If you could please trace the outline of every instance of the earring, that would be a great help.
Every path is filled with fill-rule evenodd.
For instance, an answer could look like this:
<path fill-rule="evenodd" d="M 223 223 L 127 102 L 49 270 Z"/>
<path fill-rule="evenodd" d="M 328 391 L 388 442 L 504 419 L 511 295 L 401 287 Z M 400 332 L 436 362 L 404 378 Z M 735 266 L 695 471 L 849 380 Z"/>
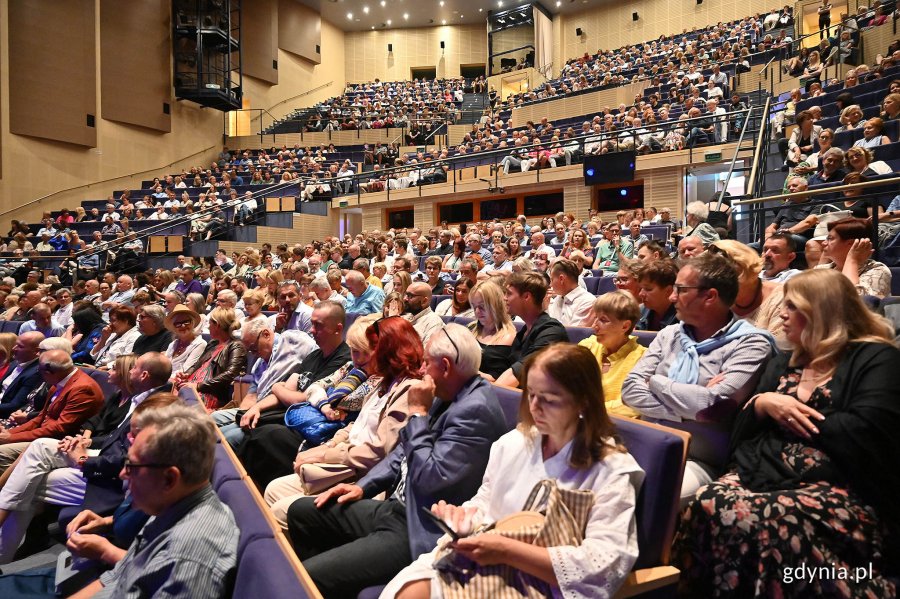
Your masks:
<path fill-rule="evenodd" d="M 579 419 L 582 420 L 584 419 L 584 414 L 582 413 L 579 414 Z"/>

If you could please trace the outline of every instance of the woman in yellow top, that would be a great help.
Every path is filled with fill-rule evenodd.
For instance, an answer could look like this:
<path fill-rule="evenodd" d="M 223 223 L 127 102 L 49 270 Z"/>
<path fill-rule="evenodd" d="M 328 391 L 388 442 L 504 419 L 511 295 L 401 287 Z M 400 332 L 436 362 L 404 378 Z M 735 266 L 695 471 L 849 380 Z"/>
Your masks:
<path fill-rule="evenodd" d="M 634 418 L 638 417 L 638 413 L 622 403 L 621 392 L 623 381 L 643 354 L 646 348 L 638 344 L 636 337 L 631 334 L 640 316 L 640 310 L 636 299 L 627 291 L 616 291 L 599 296 L 592 307 L 595 318 L 593 326 L 595 335 L 581 341 L 579 345 L 588 348 L 597 360 L 601 368 L 603 393 L 607 412 L 615 415 Z"/>

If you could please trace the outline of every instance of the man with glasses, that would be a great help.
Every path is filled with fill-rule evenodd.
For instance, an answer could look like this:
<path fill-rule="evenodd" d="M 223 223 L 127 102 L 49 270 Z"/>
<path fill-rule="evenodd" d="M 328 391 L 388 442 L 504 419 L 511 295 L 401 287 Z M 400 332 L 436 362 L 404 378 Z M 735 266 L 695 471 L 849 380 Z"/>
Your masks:
<path fill-rule="evenodd" d="M 170 391 L 171 387 L 168 382 L 172 367 L 170 360 L 160 353 L 148 353 L 139 357 L 127 375 L 134 393 L 125 414 L 120 414 L 116 420 L 101 415 L 92 430 L 94 434 L 90 437 L 79 435 L 66 437 L 61 441 L 52 437 L 38 438 L 30 444 L 13 470 L 0 495 L 0 563 L 4 563 L 10 552 L 14 553 L 41 503 L 49 503 L 62 506 L 80 506 L 101 513 L 113 511 L 124 499 L 124 490 L 118 476 L 126 457 L 131 412 L 153 393 Z M 94 486 L 96 492 L 86 494 L 87 484 Z"/>
<path fill-rule="evenodd" d="M 470 331 L 458 324 L 449 324 L 432 335 L 425 349 L 423 378 L 411 387 L 408 394 L 408 420 L 393 451 L 355 484 L 341 483 L 314 498 L 301 498 L 290 506 L 287 517 L 289 534 L 300 559 L 323 595 L 327 597 L 354 597 L 365 587 L 386 583 L 421 554 L 431 551 L 442 533 L 422 512 L 441 500 L 457 506 L 475 494 L 481 483 L 492 443 L 509 430 L 499 402 L 490 384 L 479 375 L 481 349 Z M 388 500 L 378 501 L 372 498 L 385 492 Z"/>
<path fill-rule="evenodd" d="M 595 250 L 596 257 L 593 265 L 593 269 L 601 269 L 604 276 L 614 276 L 618 271 L 621 258 L 631 259 L 634 255 L 634 247 L 628 239 L 620 236 L 621 226 L 617 223 L 610 223 L 603 231 L 604 238 L 597 243 Z"/>
<path fill-rule="evenodd" d="M 49 387 L 48 397 L 42 410 L 38 416 L 20 425 L 8 430 L 0 426 L 0 473 L 6 470 L 34 439 L 45 437 L 59 438 L 77 433 L 82 423 L 97 413 L 102 407 L 104 399 L 103 393 L 99 386 L 91 377 L 75 367 L 69 355 L 63 350 L 51 350 L 41 354 L 38 360 L 38 369 L 43 379 Z"/>
<path fill-rule="evenodd" d="M 78 593 L 77 597 L 125 597 L 138 592 L 144 596 L 162 596 L 174 589 L 183 597 L 219 597 L 225 595 L 228 581 L 237 562 L 238 528 L 230 509 L 221 503 L 209 483 L 214 459 L 216 439 L 213 426 L 206 416 L 189 407 L 176 404 L 144 412 L 135 417 L 135 424 L 140 431 L 131 446 L 121 476 L 128 484 L 134 507 L 153 517 L 114 569 L 104 573 L 100 578 Z"/>
<path fill-rule="evenodd" d="M 644 418 L 673 422 L 688 421 L 693 436 L 681 490 L 682 506 L 687 505 L 697 489 L 720 476 L 726 457 L 718 446 L 729 434 L 731 416 L 751 394 L 772 352 L 773 342 L 769 334 L 736 317 L 730 310 L 738 291 L 738 276 L 734 262 L 722 255 L 706 252 L 684 263 L 678 273 L 671 298 L 681 324 L 663 328 L 623 383 L 622 399 L 625 404 L 641 413 Z"/>
<path fill-rule="evenodd" d="M 134 342 L 132 352 L 139 355 L 149 352 L 165 352 L 172 341 L 172 334 L 165 326 L 166 313 L 164 307 L 154 304 L 142 307 L 137 313 L 137 325 L 140 335 Z"/>
<path fill-rule="evenodd" d="M 413 326 L 425 345 L 434 333 L 444 327 L 444 322 L 431 308 L 432 293 L 429 285 L 424 282 L 416 282 L 409 285 L 404 296 L 404 311 Z"/>

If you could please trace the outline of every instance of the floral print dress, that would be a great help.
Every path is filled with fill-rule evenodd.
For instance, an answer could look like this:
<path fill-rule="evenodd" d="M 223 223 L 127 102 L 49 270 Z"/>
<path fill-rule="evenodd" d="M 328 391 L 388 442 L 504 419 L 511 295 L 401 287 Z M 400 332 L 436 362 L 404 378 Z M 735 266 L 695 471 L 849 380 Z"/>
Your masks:
<path fill-rule="evenodd" d="M 880 598 L 897 596 L 895 585 L 879 575 L 886 530 L 874 511 L 848 486 L 827 455 L 790 432 L 779 429 L 775 433 L 783 441 L 781 459 L 802 481 L 794 488 L 764 492 L 752 492 L 745 487 L 734 470 L 698 491 L 694 501 L 683 511 L 673 553 L 675 565 L 683 571 L 678 593 L 685 597 L 855 597 Z M 782 376 L 776 392 L 797 398 L 801 370 L 795 369 Z M 831 403 L 830 392 L 826 384 L 813 390 L 807 405 L 819 410 Z"/>

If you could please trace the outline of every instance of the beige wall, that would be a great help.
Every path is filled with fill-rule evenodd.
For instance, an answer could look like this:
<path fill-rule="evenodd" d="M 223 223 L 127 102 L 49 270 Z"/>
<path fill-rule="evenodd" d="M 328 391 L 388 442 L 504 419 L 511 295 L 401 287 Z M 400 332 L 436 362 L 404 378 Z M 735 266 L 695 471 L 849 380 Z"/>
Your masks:
<path fill-rule="evenodd" d="M 321 64 L 315 64 L 293 53 L 278 49 L 278 85 L 273 85 L 265 81 L 251 77 L 244 76 L 244 106 L 253 109 L 266 109 L 276 118 L 281 118 L 295 109 L 312 106 L 316 103 L 341 94 L 345 86 L 345 34 L 327 21 L 321 19 Z M 251 121 L 251 131 L 256 134 L 259 130 L 259 123 L 255 114 Z M 271 124 L 272 117 L 264 115 L 264 126 Z"/>
<path fill-rule="evenodd" d="M 438 78 L 460 76 L 460 64 L 486 64 L 487 46 L 486 26 L 481 23 L 475 25 L 434 27 L 418 29 L 402 29 L 349 32 L 345 34 L 346 82 L 364 82 L 378 78 L 384 81 L 410 80 L 410 69 L 414 67 L 434 67 Z M 447 42 L 443 55 L 439 46 L 441 40 Z M 390 42 L 394 50 L 388 55 L 387 46 Z"/>
<path fill-rule="evenodd" d="M 785 4 L 776 0 L 709 0 L 698 6 L 695 0 L 633 0 L 629 2 L 610 2 L 573 15 L 557 17 L 554 54 L 554 73 L 558 74 L 560 68 L 567 58 L 596 53 L 598 49 L 615 49 L 625 45 L 654 39 L 662 35 L 676 34 L 695 26 L 702 26 L 749 16 L 755 13 L 781 7 Z M 632 12 L 639 12 L 639 21 L 632 21 Z M 585 34 L 579 38 L 575 33 L 580 26 Z"/>
<path fill-rule="evenodd" d="M 42 211 L 78 206 L 81 200 L 103 198 L 113 190 L 132 186 L 134 181 L 153 176 L 161 168 L 173 163 L 180 168 L 181 164 L 208 164 L 219 149 L 223 121 L 221 112 L 199 107 L 189 102 L 173 102 L 171 109 L 172 132 L 164 133 L 105 120 L 101 112 L 96 118 L 97 140 L 96 147 L 88 148 L 12 134 L 10 130 L 9 99 L 9 57 L 7 52 L 9 0 L 0 0 L 0 136 L 2 170 L 0 174 L 0 223 L 5 227 L 10 218 L 21 218 L 33 223 Z M 94 186 L 57 194 L 37 204 L 26 205 L 37 198 L 94 182 L 102 182 Z M 100 31 L 98 26 L 95 32 L 98 48 Z M 96 93 L 100 96 L 99 76 Z M 127 176 L 139 172 L 133 179 Z"/>

